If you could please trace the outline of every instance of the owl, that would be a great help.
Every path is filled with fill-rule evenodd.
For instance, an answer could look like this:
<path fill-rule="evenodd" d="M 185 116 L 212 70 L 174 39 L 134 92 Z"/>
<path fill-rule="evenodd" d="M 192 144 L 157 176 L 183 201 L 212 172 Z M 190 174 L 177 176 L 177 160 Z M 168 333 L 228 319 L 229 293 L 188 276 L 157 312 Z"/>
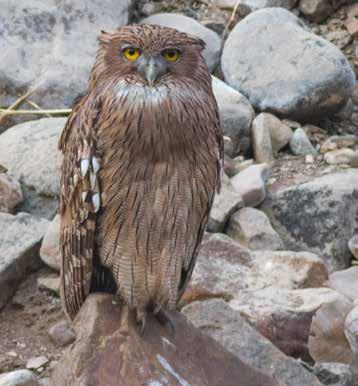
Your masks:
<path fill-rule="evenodd" d="M 102 31 L 99 37 L 99 47 L 95 63 L 90 76 L 87 93 L 74 108 L 63 130 L 58 146 L 63 154 L 60 203 L 62 264 L 61 269 L 61 296 L 66 314 L 73 319 L 90 292 L 103 291 L 115 294 L 134 312 L 140 328 L 144 329 L 147 312 L 152 312 L 160 320 L 175 308 L 191 277 L 215 192 L 220 189 L 220 174 L 223 156 L 223 143 L 217 104 L 212 90 L 210 74 L 202 54 L 205 43 L 200 39 L 173 29 L 155 25 L 132 25 L 119 28 L 110 33 Z"/>

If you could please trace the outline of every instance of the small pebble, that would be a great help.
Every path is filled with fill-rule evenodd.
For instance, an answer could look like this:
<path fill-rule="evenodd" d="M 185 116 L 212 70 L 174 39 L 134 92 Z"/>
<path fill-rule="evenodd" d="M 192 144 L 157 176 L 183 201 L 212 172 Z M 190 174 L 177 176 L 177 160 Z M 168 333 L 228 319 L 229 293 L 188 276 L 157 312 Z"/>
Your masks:
<path fill-rule="evenodd" d="M 34 357 L 29 359 L 26 365 L 26 368 L 30 370 L 36 370 L 44 366 L 49 362 L 48 358 L 44 356 L 39 356 L 41 357 Z"/>

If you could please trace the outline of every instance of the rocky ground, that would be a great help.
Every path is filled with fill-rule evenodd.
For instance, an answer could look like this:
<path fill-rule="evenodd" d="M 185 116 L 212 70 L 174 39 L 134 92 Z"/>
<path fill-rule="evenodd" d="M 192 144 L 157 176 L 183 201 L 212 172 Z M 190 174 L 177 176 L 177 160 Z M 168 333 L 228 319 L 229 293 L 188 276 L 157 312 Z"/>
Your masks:
<path fill-rule="evenodd" d="M 95 38 L 99 30 L 141 21 L 171 26 L 199 36 L 208 43 L 204 55 L 213 76 L 213 90 L 218 102 L 225 139 L 225 160 L 222 191 L 216 198 L 192 280 L 178 307 L 192 324 L 226 348 L 222 358 L 232 358 L 232 372 L 244 370 L 250 385 L 275 384 L 295 386 L 316 385 L 353 386 L 358 384 L 358 88 L 355 80 L 358 69 L 358 4 L 340 0 L 242 0 L 236 9 L 236 0 L 160 1 L 111 1 L 82 8 L 74 4 L 26 0 L 18 7 L 5 6 L 0 16 L 0 46 L 7 52 L 0 64 L 0 107 L 14 109 L 69 108 L 76 97 L 84 91 L 95 52 Z M 56 143 L 67 118 L 55 113 L 51 116 L 0 114 L 0 341 L 0 385 L 60 385 L 63 380 L 60 370 L 74 353 L 88 354 L 86 339 L 96 342 L 99 334 L 96 323 L 84 333 L 78 321 L 76 333 L 64 318 L 59 299 L 59 220 L 56 214 L 58 208 L 60 155 Z M 98 311 L 107 300 L 92 299 L 81 318 L 96 317 Z M 146 355 L 152 351 L 152 345 L 141 345 L 129 327 L 128 338 Z M 202 338 L 193 330 L 192 339 L 197 339 L 202 349 L 213 350 L 214 342 Z M 177 367 L 196 385 L 197 374 L 185 371 L 186 362 L 181 358 Z M 167 337 L 171 347 L 183 345 L 180 339 Z M 186 332 L 191 329 L 177 314 L 176 319 Z M 103 351 L 97 355 L 104 364 L 107 353 Z M 176 384 L 179 380 L 163 380 L 161 384 Z M 209 371 L 207 363 L 199 363 Z M 116 381 L 108 378 L 109 385 Z"/>

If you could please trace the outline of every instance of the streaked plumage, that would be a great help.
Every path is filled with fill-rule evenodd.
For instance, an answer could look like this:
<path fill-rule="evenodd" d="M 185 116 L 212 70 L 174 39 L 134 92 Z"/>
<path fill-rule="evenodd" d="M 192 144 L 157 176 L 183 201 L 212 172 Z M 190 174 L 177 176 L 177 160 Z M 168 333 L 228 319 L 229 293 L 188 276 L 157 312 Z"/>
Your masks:
<path fill-rule="evenodd" d="M 59 146 L 64 154 L 61 183 L 61 234 L 62 268 L 61 294 L 66 312 L 71 318 L 75 316 L 90 291 L 103 290 L 117 293 L 142 320 L 149 305 L 155 309 L 174 309 L 191 276 L 215 191 L 219 189 L 222 158 L 222 137 L 217 106 L 212 92 L 210 75 L 201 53 L 204 46 L 203 41 L 172 29 L 149 25 L 135 25 L 120 28 L 112 33 L 102 32 L 99 38 L 100 45 L 96 61 L 90 77 L 88 92 L 73 110 L 62 133 Z M 135 63 L 124 58 L 121 52 L 128 46 L 138 48 L 141 58 Z M 162 50 L 177 49 L 181 56 L 176 63 L 164 63 Z M 157 78 L 151 86 L 153 71 Z"/>

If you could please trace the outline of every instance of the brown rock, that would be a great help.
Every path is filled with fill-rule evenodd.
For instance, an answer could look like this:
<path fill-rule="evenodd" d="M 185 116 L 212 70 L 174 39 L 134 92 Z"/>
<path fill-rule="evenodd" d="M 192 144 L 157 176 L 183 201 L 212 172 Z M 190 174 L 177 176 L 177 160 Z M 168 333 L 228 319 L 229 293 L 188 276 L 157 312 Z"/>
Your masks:
<path fill-rule="evenodd" d="M 345 320 L 353 305 L 353 303 L 342 295 L 334 301 L 322 305 L 318 310 L 313 318 L 309 337 L 308 346 L 310 354 L 316 362 L 339 362 L 349 364 L 352 362 L 353 355 L 344 332 Z"/>
<path fill-rule="evenodd" d="M 317 310 L 325 303 L 330 303 L 336 300 L 340 300 L 343 296 L 335 291 L 325 288 L 313 288 L 290 290 L 278 288 L 265 288 L 260 290 L 243 292 L 239 297 L 230 301 L 230 306 L 245 316 L 255 328 L 286 354 L 292 356 L 310 360 L 307 344 L 309 337 L 312 319 Z"/>
<path fill-rule="evenodd" d="M 239 210 L 232 215 L 229 221 L 226 233 L 231 237 L 241 242 L 245 246 L 252 250 L 278 250 L 283 249 L 284 246 L 282 241 L 277 233 L 272 227 L 270 221 L 264 212 L 254 208 L 247 207 Z"/>
<path fill-rule="evenodd" d="M 270 130 L 266 121 L 264 112 L 255 118 L 252 124 L 252 141 L 254 156 L 256 162 L 261 163 L 272 163 L 274 160 L 273 148 L 271 140 Z"/>
<path fill-rule="evenodd" d="M 329 281 L 328 283 L 329 287 L 341 293 L 351 300 L 353 301 L 358 298 L 358 266 L 350 267 L 350 268 L 332 273 L 329 277 Z"/>
<path fill-rule="evenodd" d="M 19 204 L 23 201 L 23 195 L 20 184 L 19 182 L 9 175 L 4 173 L 0 173 L 0 212 L 11 212 Z"/>
<path fill-rule="evenodd" d="M 215 386 L 275 386 L 284 385 L 265 375 L 228 352 L 212 339 L 204 335 L 187 321 L 184 316 L 176 312 L 170 314 L 176 330 L 173 336 L 169 328 L 162 326 L 150 314 L 147 320 L 146 329 L 142 337 L 138 332 L 138 327 L 132 314 L 128 310 L 112 303 L 112 296 L 105 294 L 94 294 L 87 299 L 75 321 L 77 341 L 67 349 L 54 371 L 51 381 L 55 386 L 77 386 L 81 385 L 102 386 L 143 386 L 164 384 L 168 385 Z"/>
<path fill-rule="evenodd" d="M 348 31 L 350 35 L 354 38 L 358 37 L 358 4 L 354 4 L 356 5 L 351 6 L 348 11 L 347 14 L 348 18 L 345 24 Z"/>

